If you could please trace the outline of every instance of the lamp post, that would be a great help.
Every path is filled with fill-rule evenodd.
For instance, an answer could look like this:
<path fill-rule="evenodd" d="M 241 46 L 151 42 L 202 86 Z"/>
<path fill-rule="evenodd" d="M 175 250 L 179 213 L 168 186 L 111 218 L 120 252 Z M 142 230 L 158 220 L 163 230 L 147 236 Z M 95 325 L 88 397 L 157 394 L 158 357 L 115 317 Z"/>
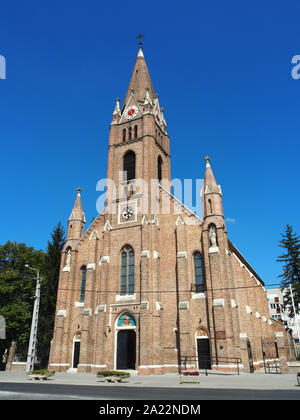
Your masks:
<path fill-rule="evenodd" d="M 25 267 L 32 270 L 36 271 L 37 275 L 36 280 L 36 288 L 33 313 L 32 320 L 30 336 L 28 351 L 27 358 L 26 368 L 26 372 L 33 371 L 36 354 L 37 331 L 38 319 L 39 312 L 40 296 L 40 281 L 39 270 L 33 268 L 26 264 Z"/>

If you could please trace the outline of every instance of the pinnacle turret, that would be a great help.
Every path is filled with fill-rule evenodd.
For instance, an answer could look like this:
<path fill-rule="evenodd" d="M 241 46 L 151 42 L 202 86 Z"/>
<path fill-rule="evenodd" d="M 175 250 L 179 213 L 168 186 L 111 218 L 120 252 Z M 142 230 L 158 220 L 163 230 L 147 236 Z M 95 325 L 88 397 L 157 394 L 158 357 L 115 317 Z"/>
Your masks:
<path fill-rule="evenodd" d="M 81 188 L 77 188 L 77 194 L 75 202 L 71 213 L 68 222 L 68 230 L 67 239 L 78 239 L 82 236 L 84 228 L 84 226 L 86 222 L 85 213 L 84 213 L 82 204 L 81 199 L 81 193 L 82 189 Z"/>

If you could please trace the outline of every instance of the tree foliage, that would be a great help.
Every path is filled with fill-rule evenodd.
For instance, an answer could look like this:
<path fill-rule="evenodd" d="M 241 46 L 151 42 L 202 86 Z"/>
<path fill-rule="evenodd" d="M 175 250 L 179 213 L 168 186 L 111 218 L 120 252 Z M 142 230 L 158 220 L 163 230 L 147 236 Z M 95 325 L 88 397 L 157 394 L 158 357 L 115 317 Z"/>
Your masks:
<path fill-rule="evenodd" d="M 41 367 L 46 367 L 48 362 L 50 343 L 53 334 L 54 316 L 55 312 L 61 254 L 65 241 L 65 233 L 60 221 L 52 232 L 51 237 L 48 243 L 46 252 L 42 250 L 37 250 L 22 243 L 10 242 L 0 246 L 0 315 L 5 316 L 6 328 L 6 340 L 0 340 L 0 363 L 4 352 L 9 350 L 12 341 L 17 341 L 17 352 L 25 361 L 27 355 L 30 333 L 33 309 L 36 284 L 36 273 L 24 266 L 26 264 L 40 271 L 41 283 L 41 295 L 38 326 L 37 351 Z"/>
<path fill-rule="evenodd" d="M 281 279 L 281 288 L 284 294 L 284 298 L 283 309 L 288 311 L 289 317 L 294 317 L 294 314 L 292 304 L 292 300 L 289 287 L 291 285 L 295 305 L 296 313 L 300 313 L 300 238 L 293 231 L 293 227 L 287 224 L 285 228 L 285 232 L 282 234 L 282 238 L 279 243 L 279 246 L 285 250 L 285 253 L 278 257 L 277 261 L 283 263 L 283 272 L 279 276 Z"/>
<path fill-rule="evenodd" d="M 41 250 L 37 251 L 31 247 L 27 247 L 24 243 L 8 242 L 4 245 L 0 246 L 0 314 L 5 317 L 6 325 L 6 340 L 0 340 L 0 358 L 7 347 L 9 348 L 11 341 L 18 341 L 18 351 L 23 354 L 28 344 L 34 300 L 36 282 L 34 281 L 35 273 L 25 268 L 25 264 L 43 271 L 45 260 L 45 253 Z"/>

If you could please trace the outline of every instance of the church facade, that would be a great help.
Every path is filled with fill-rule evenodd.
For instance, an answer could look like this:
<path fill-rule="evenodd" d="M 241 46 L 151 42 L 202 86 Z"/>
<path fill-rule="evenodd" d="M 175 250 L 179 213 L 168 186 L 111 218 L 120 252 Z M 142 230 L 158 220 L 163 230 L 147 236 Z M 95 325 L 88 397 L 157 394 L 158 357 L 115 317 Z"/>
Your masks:
<path fill-rule="evenodd" d="M 201 195 L 203 206 L 203 219 L 196 215 L 171 194 L 170 150 L 166 122 L 151 80 L 142 49 L 141 43 L 123 106 L 117 100 L 110 127 L 107 175 L 107 189 L 104 209 L 87 229 L 80 188 L 68 222 L 67 240 L 62 254 L 54 332 L 49 359 L 49 369 L 57 371 L 94 372 L 101 370 L 136 370 L 141 375 L 177 372 L 184 363 L 191 367 L 235 369 L 239 359 L 239 368 L 248 371 L 260 367 L 263 362 L 263 340 L 274 343 L 277 358 L 288 358 L 288 338 L 284 325 L 270 318 L 267 299 L 263 281 L 228 238 L 222 204 L 222 192 L 214 177 L 209 158 L 205 156 L 204 183 Z"/>

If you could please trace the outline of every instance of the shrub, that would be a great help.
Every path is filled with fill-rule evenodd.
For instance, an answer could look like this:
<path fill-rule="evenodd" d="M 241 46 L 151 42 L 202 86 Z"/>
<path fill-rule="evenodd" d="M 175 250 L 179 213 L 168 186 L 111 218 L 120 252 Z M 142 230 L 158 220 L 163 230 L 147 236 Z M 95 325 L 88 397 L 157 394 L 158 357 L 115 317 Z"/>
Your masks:
<path fill-rule="evenodd" d="M 47 369 L 41 369 L 39 370 L 34 370 L 29 372 L 30 375 L 54 375 L 55 373 L 55 371 L 50 371 Z"/>
<path fill-rule="evenodd" d="M 106 370 L 108 371 L 101 371 L 97 372 L 97 376 L 105 376 L 103 377 L 110 376 L 118 376 L 124 378 L 130 377 L 130 373 L 129 372 L 115 371 L 110 371 Z"/>

